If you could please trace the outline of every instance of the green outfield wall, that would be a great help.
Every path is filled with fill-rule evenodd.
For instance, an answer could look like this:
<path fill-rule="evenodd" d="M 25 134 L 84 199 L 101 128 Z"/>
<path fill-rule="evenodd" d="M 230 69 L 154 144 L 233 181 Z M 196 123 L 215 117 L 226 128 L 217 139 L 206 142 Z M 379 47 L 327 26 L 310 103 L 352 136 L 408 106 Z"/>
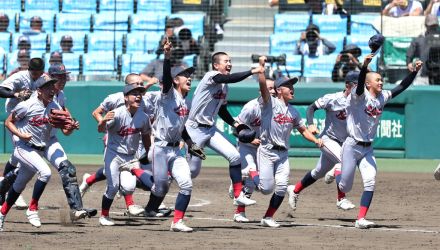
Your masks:
<path fill-rule="evenodd" d="M 375 152 L 377 157 L 440 159 L 440 131 L 440 86 L 412 86 L 387 105 L 378 128 L 377 137 L 374 143 Z M 67 153 L 76 154 L 99 154 L 103 152 L 102 134 L 97 132 L 97 124 L 91 115 L 92 112 L 108 94 L 114 93 L 122 90 L 122 82 L 72 82 L 67 85 L 65 91 L 67 98 L 67 105 L 74 117 L 80 121 L 80 130 L 76 131 L 70 136 L 65 136 L 60 133 L 58 137 Z M 307 106 L 322 95 L 343 90 L 343 84 L 325 83 L 327 84 L 299 84 L 295 86 L 295 99 L 293 103 L 300 112 L 304 120 Z M 230 85 L 228 100 L 230 112 L 236 117 L 244 103 L 258 96 L 258 84 L 252 81 Z M 312 144 L 304 140 L 295 130 L 290 141 L 291 148 L 289 152 L 291 156 L 316 156 L 320 153 Z M 0 153 L 10 153 L 12 149 L 7 129 L 3 125 L 0 134 Z M 219 119 L 216 126 L 232 141 L 236 140 L 231 134 L 230 128 Z M 324 125 L 324 119 L 325 115 L 323 111 L 318 111 L 315 115 L 316 122 L 321 129 Z M 6 113 L 2 111 L 0 117 L 2 124 L 6 117 Z M 197 83 L 193 83 L 192 91 L 194 91 Z M 393 85 L 386 85 L 386 89 L 391 89 Z M 4 100 L 1 100 L 0 105 L 4 106 Z"/>

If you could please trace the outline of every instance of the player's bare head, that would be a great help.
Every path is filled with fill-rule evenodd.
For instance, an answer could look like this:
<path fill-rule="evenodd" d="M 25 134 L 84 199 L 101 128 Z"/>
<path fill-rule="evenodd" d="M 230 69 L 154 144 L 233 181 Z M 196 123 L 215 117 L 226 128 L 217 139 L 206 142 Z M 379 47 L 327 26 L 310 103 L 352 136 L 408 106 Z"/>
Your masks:
<path fill-rule="evenodd" d="M 366 76 L 365 83 L 366 88 L 371 92 L 373 92 L 377 94 L 381 92 L 383 87 L 383 82 L 382 77 L 379 73 L 371 71 L 372 72 L 368 72 Z"/>
<path fill-rule="evenodd" d="M 144 84 L 144 83 L 140 75 L 136 73 L 129 73 L 125 78 L 125 85 L 128 85 L 135 84 L 139 86 L 143 86 Z"/>
<path fill-rule="evenodd" d="M 275 97 L 277 93 L 275 87 L 275 83 L 273 79 L 266 79 L 266 86 L 271 96 Z"/>
<path fill-rule="evenodd" d="M 213 54 L 211 59 L 212 63 L 212 69 L 220 72 L 223 74 L 229 74 L 232 68 L 232 66 L 231 61 L 229 55 L 224 52 L 217 52 Z"/>

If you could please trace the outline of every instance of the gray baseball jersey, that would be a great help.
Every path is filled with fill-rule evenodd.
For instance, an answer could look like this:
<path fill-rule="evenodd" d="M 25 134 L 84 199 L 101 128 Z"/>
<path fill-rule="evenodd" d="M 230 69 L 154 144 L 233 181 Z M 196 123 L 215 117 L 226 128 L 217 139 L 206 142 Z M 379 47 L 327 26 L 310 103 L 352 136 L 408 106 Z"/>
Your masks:
<path fill-rule="evenodd" d="M 16 126 L 21 133 L 28 133 L 32 135 L 31 139 L 29 142 L 37 146 L 45 146 L 49 140 L 52 127 L 48 122 L 48 115 L 51 109 L 62 109 L 56 102 L 49 103 L 47 107 L 44 107 L 43 102 L 36 97 L 38 96 L 32 96 L 31 98 L 25 101 L 18 104 L 12 111 L 15 116 L 17 121 Z M 26 142 L 20 139 L 20 142 L 25 143 Z"/>
<path fill-rule="evenodd" d="M 287 105 L 282 101 L 275 97 L 271 97 L 267 104 L 262 103 L 261 114 L 261 138 L 262 144 L 270 144 L 284 147 L 289 149 L 289 140 L 291 133 L 294 128 L 299 128 L 305 125 L 301 118 L 299 113 L 292 105 L 288 104 Z"/>
<path fill-rule="evenodd" d="M 152 120 L 155 118 L 158 105 L 157 105 L 159 100 L 161 97 L 161 91 L 150 91 L 152 92 L 147 92 L 143 97 L 143 101 L 145 105 L 144 107 L 145 114 L 146 112 Z"/>
<path fill-rule="evenodd" d="M 14 92 L 18 92 L 27 89 L 34 91 L 39 84 L 39 81 L 45 81 L 43 77 L 39 77 L 36 81 L 32 80 L 32 78 L 28 70 L 24 71 L 20 71 L 12 75 L 3 81 L 0 85 L 0 87 L 4 87 L 13 91 Z M 8 98 L 5 103 L 6 113 L 10 113 L 20 101 L 19 99 L 15 98 Z"/>
<path fill-rule="evenodd" d="M 366 89 L 361 96 L 357 96 L 356 92 L 356 88 L 354 88 L 348 99 L 349 103 L 347 110 L 348 117 L 347 120 L 347 127 L 349 136 L 358 141 L 368 142 L 372 142 L 376 134 L 377 128 L 381 114 L 385 105 L 392 97 L 391 91 L 383 90 L 375 99 Z"/>
<path fill-rule="evenodd" d="M 346 117 L 347 119 L 346 109 L 348 104 L 347 99 L 344 94 L 344 92 L 336 92 L 338 93 L 327 94 L 320 98 L 315 101 L 315 105 L 320 109 L 325 109 L 326 113 L 325 126 L 321 134 L 322 135 L 328 135 L 330 138 L 335 139 L 340 142 L 344 142 L 348 135 L 347 130 L 347 126 Z"/>
<path fill-rule="evenodd" d="M 103 112 L 108 112 L 113 110 L 121 106 L 123 106 L 125 105 L 125 101 L 123 92 L 119 92 L 112 94 L 108 95 L 100 105 L 100 107 L 105 111 Z"/>
<path fill-rule="evenodd" d="M 215 71 L 207 72 L 196 88 L 192 102 L 188 120 L 199 123 L 207 125 L 214 125 L 220 106 L 226 103 L 226 101 L 228 90 L 228 85 L 223 83 L 219 84 L 215 83 L 212 78 L 221 72 Z"/>
<path fill-rule="evenodd" d="M 107 122 L 108 139 L 107 150 L 111 150 L 115 152 L 120 153 L 127 155 L 132 155 L 136 153 L 138 149 L 141 133 L 145 134 L 151 132 L 151 126 L 147 114 L 146 115 L 140 107 L 132 117 L 125 106 L 122 106 L 113 110 L 115 114 L 113 119 Z"/>
<path fill-rule="evenodd" d="M 157 115 L 153 125 L 155 132 L 155 138 L 162 141 L 171 142 L 176 142 L 181 140 L 181 135 L 184 128 L 184 125 L 188 117 L 190 107 L 189 103 L 178 91 L 172 88 L 166 93 L 162 94 L 158 102 L 159 104 L 157 107 Z"/>
<path fill-rule="evenodd" d="M 257 98 L 250 101 L 244 105 L 239 115 L 238 116 L 239 121 L 245 124 L 251 128 L 252 130 L 256 131 L 256 138 L 260 138 L 261 133 L 260 129 L 261 123 L 261 105 L 258 99 L 259 98 Z"/>

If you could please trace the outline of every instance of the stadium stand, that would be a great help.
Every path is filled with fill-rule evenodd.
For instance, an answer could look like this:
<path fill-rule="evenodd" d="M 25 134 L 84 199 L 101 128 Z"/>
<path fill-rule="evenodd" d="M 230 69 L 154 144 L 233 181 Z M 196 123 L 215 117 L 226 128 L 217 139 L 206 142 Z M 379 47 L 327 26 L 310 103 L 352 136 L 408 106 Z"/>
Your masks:
<path fill-rule="evenodd" d="M 310 15 L 308 14 L 289 14 L 285 13 L 287 14 L 275 14 L 274 19 L 274 32 L 277 33 L 281 33 L 290 32 L 288 33 L 304 31 L 310 22 Z"/>
<path fill-rule="evenodd" d="M 93 14 L 91 13 L 96 13 L 97 11 L 98 0 L 63 0 L 62 3 L 62 12 L 65 13 L 88 13 Z"/>
<path fill-rule="evenodd" d="M 9 14 L 10 13 L 17 13 L 21 12 L 22 8 L 21 1 L 19 0 L 3 0 L 1 1 L 0 2 L 0 11 L 3 12 L 8 12 L 8 16 Z M 10 18 L 11 20 L 11 17 Z"/>
<path fill-rule="evenodd" d="M 3 48 L 4 51 L 2 51 L 7 53 L 10 52 L 11 34 L 6 32 L 0 32 L 0 47 Z M 2 56 L 4 55 L 3 53 Z M 1 52 L 1 48 L 0 50 Z"/>
<path fill-rule="evenodd" d="M 137 13 L 150 12 L 159 13 L 167 15 L 171 14 L 171 9 L 172 11 L 171 4 L 171 0 L 138 0 L 137 3 Z"/>

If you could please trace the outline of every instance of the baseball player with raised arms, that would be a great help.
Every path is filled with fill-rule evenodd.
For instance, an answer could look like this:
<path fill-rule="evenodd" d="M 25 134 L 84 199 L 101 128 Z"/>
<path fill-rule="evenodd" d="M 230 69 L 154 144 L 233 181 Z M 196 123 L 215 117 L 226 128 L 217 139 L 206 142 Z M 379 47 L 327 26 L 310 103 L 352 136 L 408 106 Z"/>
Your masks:
<path fill-rule="evenodd" d="M 351 89 L 357 84 L 359 72 L 355 71 L 349 71 L 345 79 L 345 87 L 344 91 L 324 95 L 318 99 L 307 108 L 307 118 L 308 130 L 313 134 L 320 134 L 313 120 L 314 112 L 319 109 L 324 109 L 326 113 L 325 126 L 320 136 L 324 145 L 321 149 L 321 155 L 314 169 L 306 173 L 302 180 L 293 185 L 289 185 L 287 189 L 289 197 L 289 204 L 294 212 L 297 208 L 297 204 L 300 192 L 321 178 L 336 165 L 336 171 L 340 171 L 341 160 L 342 144 L 345 140 L 347 136 L 346 112 L 347 102 L 347 96 L 351 93 Z M 352 202 L 345 198 L 345 194 L 338 189 L 336 206 L 343 210 L 349 210 L 354 208 L 355 206 Z"/>
<path fill-rule="evenodd" d="M 244 105 L 240 113 L 237 118 L 238 122 L 246 125 L 255 132 L 255 138 L 252 142 L 246 143 L 238 141 L 238 149 L 241 158 L 242 176 L 245 179 L 243 185 L 245 185 L 244 192 L 249 199 L 255 189 L 255 184 L 252 177 L 258 172 L 258 167 L 256 163 L 257 150 L 261 142 L 260 140 L 261 110 L 260 103 L 257 97 Z M 236 222 L 249 222 L 249 220 L 246 216 L 245 211 L 245 206 L 239 205 L 236 210 L 233 219 Z M 274 86 L 274 80 L 270 79 L 266 79 L 266 86 L 271 96 L 276 96 L 276 92 Z M 232 190 L 231 186 L 230 190 Z"/>
<path fill-rule="evenodd" d="M 299 112 L 288 102 L 294 99 L 294 90 L 293 86 L 299 79 L 295 77 L 290 79 L 284 76 L 278 77 L 275 82 L 277 97 L 272 97 L 266 86 L 266 81 L 264 71 L 259 74 L 259 84 L 261 95 L 260 101 L 261 105 L 261 134 L 260 138 L 261 142 L 257 154 L 257 164 L 259 168 L 259 190 L 265 195 L 273 193 L 269 206 L 264 216 L 261 221 L 261 226 L 275 228 L 281 226 L 273 218 L 274 214 L 281 204 L 284 198 L 286 191 L 289 177 L 290 169 L 288 158 L 289 139 L 292 131 L 295 128 L 301 133 L 304 138 L 320 147 L 322 146 L 322 140 L 317 138 L 308 130 L 301 119 Z M 259 59 L 260 66 L 264 67 L 266 59 L 264 56 Z"/>
<path fill-rule="evenodd" d="M 44 69 L 44 61 L 40 58 L 32 58 L 29 62 L 29 70 L 17 72 L 6 79 L 0 84 L 0 98 L 7 98 L 5 105 L 8 115 L 16 105 L 20 102 L 28 99 L 41 81 L 43 81 L 42 76 Z M 0 204 L 4 202 L 6 192 L 8 191 L 17 176 L 17 167 L 18 162 L 14 161 L 12 155 L 8 162 L 6 163 L 3 175 L 4 179 L 0 183 Z M 26 210 L 27 206 L 21 195 L 17 200 L 16 203 L 17 208 Z M 18 139 L 18 138 L 10 134 L 12 141 L 13 146 Z"/>
<path fill-rule="evenodd" d="M 194 141 L 196 145 L 202 148 L 206 146 L 210 147 L 224 157 L 229 161 L 229 172 L 233 187 L 234 193 L 234 205 L 254 205 L 255 201 L 248 199 L 242 191 L 242 180 L 240 155 L 237 150 L 221 133 L 215 126 L 215 122 L 218 114 L 227 124 L 234 127 L 238 127 L 238 122 L 235 121 L 227 110 L 226 102 L 228 91 L 228 84 L 240 82 L 250 76 L 264 70 L 261 66 L 248 71 L 230 74 L 232 66 L 230 58 L 225 52 L 218 52 L 213 54 L 212 59 L 212 70 L 206 73 L 195 90 L 188 119 L 185 126 L 189 135 Z M 200 173 L 202 161 L 199 157 L 190 157 L 190 165 L 192 178 L 195 178 Z"/>
<path fill-rule="evenodd" d="M 422 61 L 415 61 L 415 71 L 410 73 L 400 84 L 391 90 L 383 90 L 383 81 L 381 75 L 376 72 L 368 72 L 368 65 L 375 54 L 369 54 L 365 58 L 359 77 L 357 86 L 348 97 L 349 105 L 347 108 L 347 122 L 348 136 L 344 142 L 342 148 L 342 166 L 341 173 L 335 177 L 340 190 L 345 193 L 349 192 L 352 188 L 356 166 L 358 166 L 362 177 L 364 188 L 360 204 L 360 208 L 355 225 L 356 228 L 365 229 L 375 226 L 374 222 L 369 221 L 365 219 L 367 213 L 372 200 L 375 187 L 375 181 L 377 169 L 372 144 L 376 134 L 378 124 L 385 105 L 388 101 L 397 96 L 410 86 L 422 66 Z"/>
<path fill-rule="evenodd" d="M 116 224 L 109 218 L 109 211 L 114 198 L 119 189 L 119 185 L 123 182 L 124 177 L 120 175 L 120 166 L 135 159 L 141 137 L 146 152 L 148 152 L 151 142 L 150 140 L 151 126 L 148 115 L 141 109 L 142 97 L 145 92 L 145 88 L 136 84 L 129 84 L 124 87 L 124 92 L 125 105 L 117 108 L 107 114 L 103 121 L 99 123 L 98 131 L 108 131 L 108 141 L 104 156 L 105 166 L 105 172 L 107 176 L 107 188 L 105 193 L 102 198 L 102 207 L 101 216 L 99 220 L 100 224 L 104 226 L 112 226 Z M 131 180 L 134 187 L 136 184 L 136 178 Z M 136 81 L 141 78 L 139 76 L 134 79 Z"/>
<path fill-rule="evenodd" d="M 37 173 L 38 175 L 34 188 L 30 204 L 26 214 L 29 221 L 34 227 L 41 227 L 41 222 L 38 213 L 38 202 L 51 176 L 51 170 L 43 158 L 55 165 L 54 159 L 46 146 L 48 145 L 52 128 L 49 122 L 49 114 L 52 109 L 62 109 L 54 100 L 55 91 L 54 84 L 57 81 L 44 74 L 44 81 L 39 81 L 39 85 L 37 85 L 37 95 L 34 95 L 26 101 L 19 103 L 11 112 L 5 122 L 5 126 L 16 136 L 19 138 L 15 147 L 13 157 L 19 161 L 21 166 L 16 180 L 9 191 L 5 202 L 4 202 L 0 211 L 0 229 L 3 229 L 3 223 L 6 215 L 18 197 L 32 177 Z M 69 134 L 72 131 L 63 130 L 63 133 Z M 56 159 L 61 162 L 68 158 L 60 159 L 61 157 Z"/>

